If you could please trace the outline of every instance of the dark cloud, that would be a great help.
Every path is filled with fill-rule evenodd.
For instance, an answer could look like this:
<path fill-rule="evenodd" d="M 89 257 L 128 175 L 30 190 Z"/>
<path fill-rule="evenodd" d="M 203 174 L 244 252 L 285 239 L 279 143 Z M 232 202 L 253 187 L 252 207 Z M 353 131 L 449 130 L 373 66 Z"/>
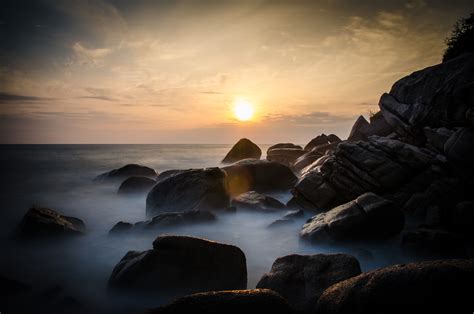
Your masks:
<path fill-rule="evenodd" d="M 82 96 L 77 98 L 84 99 L 94 99 L 108 101 L 116 101 L 117 99 L 111 97 L 105 96 Z"/>
<path fill-rule="evenodd" d="M 34 102 L 42 102 L 54 100 L 53 98 L 49 98 L 32 96 L 28 96 L 22 95 L 12 94 L 1 92 L 0 93 L 0 104 L 17 103 L 22 103 L 29 102 L 27 103 Z"/>

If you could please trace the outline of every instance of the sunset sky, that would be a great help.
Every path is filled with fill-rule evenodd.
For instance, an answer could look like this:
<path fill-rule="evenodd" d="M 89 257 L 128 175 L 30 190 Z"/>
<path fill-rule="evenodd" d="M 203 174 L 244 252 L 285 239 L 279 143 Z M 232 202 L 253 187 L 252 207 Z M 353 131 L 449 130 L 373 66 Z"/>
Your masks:
<path fill-rule="evenodd" d="M 474 1 L 438 0 L 370 1 L 366 0 L 264 1 L 37 1 L 1 0 L 0 18 L 0 143 L 233 143 L 241 137 L 247 137 L 258 143 L 292 142 L 305 143 L 322 132 L 346 137 L 356 117 L 377 109 L 378 98 L 398 79 L 416 70 L 440 62 L 445 39 L 456 21 L 474 11 Z M 250 121 L 239 121 L 234 113 L 234 104 L 240 99 L 252 104 L 254 114 Z"/>

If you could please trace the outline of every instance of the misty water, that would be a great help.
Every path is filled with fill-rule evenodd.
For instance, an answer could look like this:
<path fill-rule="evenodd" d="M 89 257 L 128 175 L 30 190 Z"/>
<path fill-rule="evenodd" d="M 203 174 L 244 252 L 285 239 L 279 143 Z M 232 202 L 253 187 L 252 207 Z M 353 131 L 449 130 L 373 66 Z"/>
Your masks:
<path fill-rule="evenodd" d="M 0 146 L 0 162 L 2 169 L 0 230 L 2 251 L 0 263 L 0 273 L 30 283 L 39 290 L 59 285 L 68 294 L 97 309 L 129 308 L 155 306 L 165 301 L 157 299 L 137 302 L 136 298 L 128 299 L 107 294 L 106 285 L 112 269 L 128 250 L 150 250 L 153 241 L 160 233 L 196 236 L 239 246 L 246 255 L 248 272 L 248 288 L 254 288 L 262 274 L 268 271 L 276 258 L 292 253 L 307 254 L 345 252 L 358 256 L 363 272 L 378 267 L 407 261 L 396 250 L 387 248 L 399 246 L 390 242 L 353 244 L 346 246 L 329 246 L 311 245 L 299 240 L 298 233 L 304 222 L 311 214 L 297 220 L 294 224 L 272 229 L 266 228 L 271 222 L 284 215 L 285 211 L 275 214 L 260 214 L 238 211 L 234 214 L 218 214 L 218 220 L 211 224 L 199 224 L 142 233 L 132 232 L 119 236 L 108 236 L 109 231 L 117 221 L 135 222 L 145 220 L 145 197 L 124 197 L 116 194 L 118 184 L 93 183 L 93 178 L 103 172 L 131 163 L 143 164 L 160 172 L 171 169 L 181 169 L 217 166 L 231 145 L 22 145 Z M 65 215 L 77 217 L 85 221 L 87 232 L 85 236 L 71 239 L 36 241 L 28 244 L 15 241 L 12 237 L 21 218 L 32 205 L 49 207 Z M 289 192 L 272 195 L 285 203 L 291 197 Z M 261 145 L 263 152 L 269 145 Z M 368 257 L 366 250 L 371 252 L 372 257 Z"/>

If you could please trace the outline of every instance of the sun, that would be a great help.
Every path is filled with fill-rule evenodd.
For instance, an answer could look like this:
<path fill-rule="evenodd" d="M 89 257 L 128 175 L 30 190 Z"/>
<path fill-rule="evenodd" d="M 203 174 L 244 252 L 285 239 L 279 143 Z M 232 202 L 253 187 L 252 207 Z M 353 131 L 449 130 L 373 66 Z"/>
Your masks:
<path fill-rule="evenodd" d="M 254 113 L 254 109 L 252 103 L 251 104 L 248 100 L 242 99 L 236 99 L 234 102 L 234 114 L 237 119 L 241 121 L 248 121 L 252 119 Z"/>

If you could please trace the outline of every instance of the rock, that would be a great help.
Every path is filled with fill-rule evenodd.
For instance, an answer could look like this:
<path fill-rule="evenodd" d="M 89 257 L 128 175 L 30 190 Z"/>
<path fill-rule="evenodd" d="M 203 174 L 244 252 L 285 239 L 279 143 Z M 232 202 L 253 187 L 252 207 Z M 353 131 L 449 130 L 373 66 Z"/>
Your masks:
<path fill-rule="evenodd" d="M 301 312 L 310 313 L 312 309 L 316 306 L 317 301 L 325 289 L 336 283 L 350 278 L 359 275 L 361 271 L 359 263 L 353 256 L 345 254 L 334 254 L 298 255 L 294 254 L 278 258 L 273 264 L 269 273 L 265 273 L 258 283 L 256 288 L 263 288 L 270 289 L 277 292 L 287 300 L 292 307 Z"/>
<path fill-rule="evenodd" d="M 280 143 L 273 145 L 268 148 L 267 150 L 267 154 L 268 156 L 268 152 L 274 149 L 288 148 L 293 149 L 298 149 L 302 150 L 302 147 L 300 145 L 296 145 L 292 143 Z"/>
<path fill-rule="evenodd" d="M 385 313 L 389 314 L 402 313 L 408 310 L 413 313 L 472 313 L 472 290 L 466 287 L 470 287 L 474 279 L 474 260 L 441 260 L 437 261 L 422 262 L 390 266 L 365 273 L 338 283 L 326 289 L 320 298 L 315 312 L 319 314 L 374 314 Z"/>
<path fill-rule="evenodd" d="M 119 188 L 117 192 L 119 194 L 129 194 L 144 193 L 148 193 L 156 182 L 155 180 L 145 177 L 137 177 L 133 176 L 135 177 L 130 177 L 123 181 Z"/>
<path fill-rule="evenodd" d="M 282 218 L 274 221 L 267 226 L 267 228 L 277 228 L 279 227 L 293 224 L 295 222 L 293 219 L 289 218 Z"/>
<path fill-rule="evenodd" d="M 222 161 L 224 163 L 232 163 L 244 159 L 251 158 L 256 159 L 260 159 L 261 155 L 261 150 L 258 146 L 248 139 L 242 138 L 233 146 Z"/>
<path fill-rule="evenodd" d="M 201 314 L 220 313 L 231 314 L 254 313 L 289 314 L 293 314 L 294 312 L 285 300 L 274 291 L 266 289 L 255 289 L 251 290 L 215 291 L 194 294 L 180 298 L 167 305 L 145 312 L 148 314 L 175 314 L 188 313 Z"/>
<path fill-rule="evenodd" d="M 458 203 L 451 213 L 450 220 L 450 224 L 452 229 L 464 234 L 469 235 L 474 235 L 474 202 L 470 201 L 471 202 L 462 202 Z"/>
<path fill-rule="evenodd" d="M 284 215 L 283 218 L 296 218 L 303 217 L 304 215 L 304 210 L 302 209 L 298 209 L 300 210 L 291 211 Z"/>
<path fill-rule="evenodd" d="M 289 167 L 275 161 L 257 160 L 247 159 L 226 167 L 222 168 L 227 174 L 226 181 L 227 179 L 226 185 L 230 194 L 236 196 L 248 191 L 255 191 L 261 193 L 272 191 L 282 191 L 291 189 L 295 185 L 297 178 Z"/>
<path fill-rule="evenodd" d="M 153 249 L 143 252 L 129 251 L 115 267 L 109 279 L 108 285 L 111 290 L 126 291 L 153 296 L 160 298 L 171 298 L 197 292 L 223 290 L 245 289 L 247 284 L 247 275 L 245 254 L 237 247 L 203 239 L 184 236 L 159 236 L 153 243 Z"/>
<path fill-rule="evenodd" d="M 442 230 L 437 229 L 419 228 L 414 230 L 405 232 L 402 238 L 401 245 L 404 252 L 414 255 L 441 258 L 459 258 L 466 257 L 466 254 L 464 246 L 464 239 L 459 235 Z"/>
<path fill-rule="evenodd" d="M 391 236 L 399 233 L 402 229 L 404 225 L 404 216 L 400 209 L 392 202 L 385 199 L 373 193 L 365 193 L 356 199 L 332 209 L 328 212 L 319 214 L 311 218 L 303 227 L 300 233 L 301 238 L 316 242 L 328 240 L 339 240 L 344 241 L 365 238 L 378 238 Z"/>
<path fill-rule="evenodd" d="M 474 82 L 474 54 L 467 54 L 450 61 L 423 69 L 401 79 L 393 85 L 389 94 L 383 94 L 379 102 L 379 106 L 385 119 L 400 135 L 417 139 L 424 127 L 438 128 L 443 127 L 466 126 L 471 125 L 468 117 L 474 102 L 474 95 L 472 87 Z"/>
<path fill-rule="evenodd" d="M 72 217 L 64 216 L 51 209 L 47 208 L 31 207 L 23 218 L 18 227 L 18 236 L 26 238 L 47 237 L 82 235 L 85 231 L 85 226 L 82 220 Z"/>
<path fill-rule="evenodd" d="M 282 163 L 286 165 L 292 165 L 298 158 L 306 153 L 306 151 L 305 151 L 300 148 L 276 148 L 269 150 L 267 154 L 266 159 L 270 161 L 276 161 Z"/>
<path fill-rule="evenodd" d="M 163 227 L 174 226 L 188 224 L 201 223 L 212 222 L 216 220 L 216 215 L 209 211 L 193 210 L 194 211 L 174 212 L 168 212 L 159 214 L 151 219 L 151 221 L 146 224 L 146 228 L 150 228 Z"/>
<path fill-rule="evenodd" d="M 148 177 L 153 179 L 156 178 L 157 174 L 154 169 L 148 167 L 135 164 L 128 164 L 123 167 L 106 172 L 96 177 L 93 181 L 110 181 L 123 180 L 133 176 L 140 177 Z"/>
<path fill-rule="evenodd" d="M 474 172 L 474 127 L 470 127 L 468 128 L 461 128 L 452 134 L 446 142 L 444 146 L 444 151 L 446 156 L 451 163 L 461 170 L 461 172 L 465 173 L 467 172 L 471 176 Z"/>
<path fill-rule="evenodd" d="M 129 231 L 132 230 L 133 226 L 133 224 L 126 222 L 120 221 L 112 227 L 113 228 L 109 231 L 109 235 L 115 235 L 124 233 Z"/>
<path fill-rule="evenodd" d="M 276 199 L 272 197 L 260 194 L 254 191 L 249 191 L 234 197 L 232 201 L 232 205 L 238 208 L 248 209 L 251 210 L 263 212 L 273 212 L 279 210 L 285 209 L 287 206 Z"/>
<path fill-rule="evenodd" d="M 349 136 L 347 141 L 352 141 L 367 140 L 369 136 L 374 135 L 382 136 L 386 136 L 393 132 L 392 127 L 388 124 L 383 116 L 380 111 L 370 117 L 370 124 L 363 116 L 359 116 L 352 128 Z"/>
<path fill-rule="evenodd" d="M 370 127 L 370 126 L 367 120 L 361 115 L 358 118 L 354 124 L 351 130 L 350 134 L 348 138 L 348 141 L 353 141 L 366 140 L 367 138 L 368 131 Z"/>
<path fill-rule="evenodd" d="M 301 156 L 295 160 L 293 165 L 293 169 L 298 172 L 301 172 L 301 170 L 310 165 L 317 160 L 323 156 L 324 154 L 318 151 L 313 150 L 311 151 L 306 153 Z"/>
<path fill-rule="evenodd" d="M 423 127 L 423 132 L 427 140 L 428 145 L 429 145 L 434 148 L 441 152 L 444 152 L 444 146 L 446 142 L 449 138 L 454 132 L 453 131 L 443 127 L 441 128 L 437 128 Z"/>
<path fill-rule="evenodd" d="M 222 210 L 228 207 L 230 202 L 230 198 L 225 187 L 225 180 L 226 176 L 225 172 L 218 168 L 208 168 L 204 169 L 193 169 L 181 171 L 162 179 L 160 179 L 148 194 L 146 201 L 146 206 L 147 214 L 152 216 L 162 212 L 171 212 L 193 210 Z"/>
<path fill-rule="evenodd" d="M 442 163 L 432 151 L 427 150 L 395 140 L 373 136 L 368 141 L 350 142 L 344 142 L 340 143 L 334 153 L 327 156 L 315 167 L 302 171 L 301 178 L 292 191 L 297 202 L 301 203 L 304 208 L 310 203 L 314 208 L 325 210 L 354 199 L 365 192 L 383 193 L 399 189 L 431 167 L 442 166 Z M 422 188 L 424 183 L 429 185 L 429 181 L 417 182 L 417 187 Z"/>
<path fill-rule="evenodd" d="M 310 141 L 304 148 L 305 151 L 309 151 L 313 149 L 314 147 L 332 143 L 336 143 L 341 142 L 340 138 L 333 134 L 328 135 L 322 134 L 315 138 Z"/>

